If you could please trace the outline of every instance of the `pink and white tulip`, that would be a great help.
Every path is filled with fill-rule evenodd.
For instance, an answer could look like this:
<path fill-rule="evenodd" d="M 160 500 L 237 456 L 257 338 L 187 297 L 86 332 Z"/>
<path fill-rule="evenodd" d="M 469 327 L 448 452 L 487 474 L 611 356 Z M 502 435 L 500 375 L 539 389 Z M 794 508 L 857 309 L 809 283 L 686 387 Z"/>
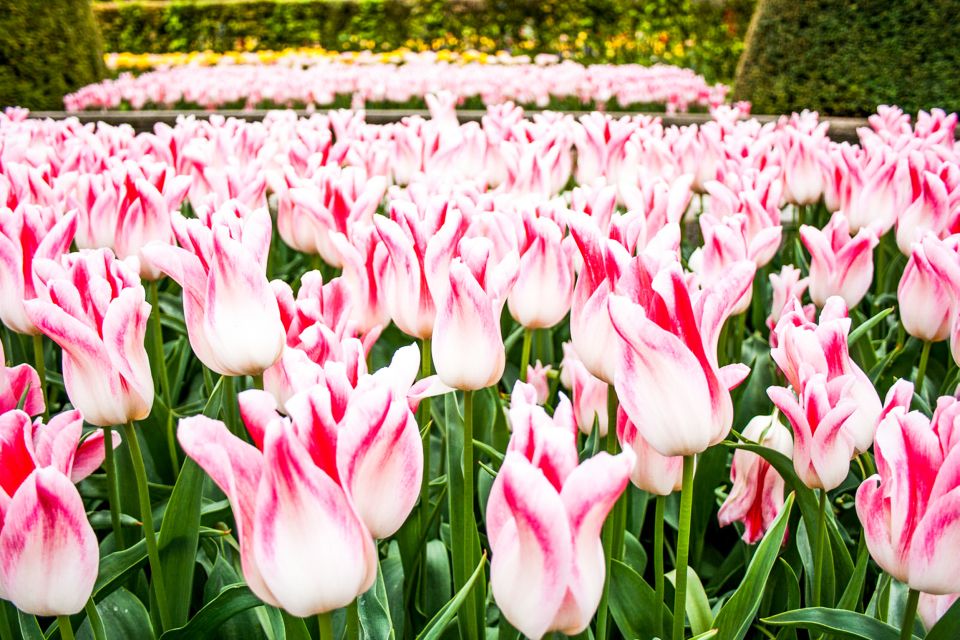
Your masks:
<path fill-rule="evenodd" d="M 850 235 L 848 219 L 841 213 L 835 213 L 823 231 L 808 225 L 801 226 L 800 232 L 803 243 L 811 255 L 809 278 L 809 293 L 812 300 L 818 307 L 822 307 L 830 296 L 840 295 L 849 307 L 855 307 L 867 292 L 873 279 L 874 268 L 872 250 L 880 242 L 873 231 L 866 227 L 861 228 L 854 237 Z"/>
<path fill-rule="evenodd" d="M 934 235 L 927 235 L 921 242 L 914 242 L 909 260 L 903 272 L 897 290 L 900 318 L 907 333 L 925 342 L 937 342 L 947 339 L 950 335 L 953 302 L 955 296 L 949 281 L 943 278 L 931 262 L 927 248 L 933 245 L 941 245 L 932 251 L 949 252 Z"/>
<path fill-rule="evenodd" d="M 524 208 L 522 237 L 520 244 L 520 259 L 518 277 L 508 297 L 507 303 L 510 313 L 519 324 L 527 329 L 548 328 L 558 324 L 571 309 L 574 287 L 574 270 L 572 258 L 563 241 L 564 228 L 549 218 L 535 216 Z"/>
<path fill-rule="evenodd" d="M 38 374 L 30 365 L 24 364 L 9 367 L 5 367 L 5 356 L 2 345 L 0 343 L 0 414 L 16 409 L 20 406 L 24 412 L 31 416 L 36 416 L 44 412 L 45 404 L 40 380 Z"/>
<path fill-rule="evenodd" d="M 607 408 L 608 384 L 592 375 L 587 369 L 570 342 L 565 342 L 563 346 L 564 357 L 561 363 L 560 381 L 565 388 L 569 390 L 573 400 L 573 407 L 576 424 L 582 433 L 589 436 L 596 423 L 599 437 L 606 436 L 608 429 L 608 413 Z"/>
<path fill-rule="evenodd" d="M 683 456 L 663 456 L 648 443 L 621 407 L 617 415 L 617 436 L 623 450 L 631 449 L 636 457 L 636 461 L 630 474 L 630 480 L 637 488 L 659 496 L 666 496 L 681 489 L 683 472 Z"/>

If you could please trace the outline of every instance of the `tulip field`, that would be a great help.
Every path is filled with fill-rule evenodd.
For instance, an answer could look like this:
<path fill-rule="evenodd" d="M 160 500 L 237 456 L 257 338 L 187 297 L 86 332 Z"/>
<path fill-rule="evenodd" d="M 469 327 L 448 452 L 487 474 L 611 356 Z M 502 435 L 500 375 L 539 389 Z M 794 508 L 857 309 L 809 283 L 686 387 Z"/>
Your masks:
<path fill-rule="evenodd" d="M 362 109 L 269 113 L 263 121 L 185 117 L 142 134 L 123 126 L 34 118 L 12 107 L 0 115 L 0 638 L 341 640 L 574 638 L 955 640 L 960 637 L 960 157 L 956 114 L 879 107 L 854 144 L 835 142 L 816 112 L 796 113 L 763 125 L 700 79 L 675 92 L 656 88 L 679 77 L 664 68 L 561 75 L 552 65 L 466 66 L 437 87 L 427 64 L 415 63 L 385 86 L 379 63 L 301 68 L 237 65 L 225 84 L 248 93 L 220 93 L 209 67 L 174 67 L 83 89 L 66 100 L 75 109 L 130 104 L 301 102 L 311 72 L 376 101 L 390 91 L 424 98 L 431 116 L 370 125 Z M 530 113 L 508 101 L 576 94 L 589 84 L 592 99 L 710 107 L 712 118 L 701 125 L 666 126 L 659 117 Z M 480 122 L 458 122 L 457 103 L 482 94 L 488 106 Z M 646 73 L 642 99 L 603 88 Z"/>

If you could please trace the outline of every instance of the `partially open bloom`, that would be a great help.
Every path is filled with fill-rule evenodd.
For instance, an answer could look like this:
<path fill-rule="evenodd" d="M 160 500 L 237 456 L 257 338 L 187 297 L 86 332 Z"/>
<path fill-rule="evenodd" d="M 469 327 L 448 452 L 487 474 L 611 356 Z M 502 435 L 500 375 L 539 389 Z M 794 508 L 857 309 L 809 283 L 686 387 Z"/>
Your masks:
<path fill-rule="evenodd" d="M 201 208 L 198 219 L 186 219 L 178 213 L 173 216 L 174 228 L 180 247 L 154 243 L 144 248 L 145 257 L 183 287 L 183 305 L 190 343 L 197 357 L 210 369 L 223 375 L 235 376 L 260 374 L 280 358 L 284 340 L 284 332 L 276 299 L 265 274 L 271 234 L 271 219 L 266 209 L 251 210 L 237 202 L 229 202 L 217 210 Z"/>
<path fill-rule="evenodd" d="M 103 433 L 94 433 L 81 443 L 83 419 L 76 410 L 56 415 L 45 426 L 38 420 L 32 424 L 29 416 L 21 411 L 13 410 L 0 414 L 0 457 L 5 462 L 0 468 L 0 597 L 10 601 L 21 611 L 40 616 L 70 615 L 80 612 L 91 595 L 98 571 L 99 553 L 96 536 L 87 519 L 82 499 L 74 485 L 99 467 L 104 457 Z"/>
<path fill-rule="evenodd" d="M 918 607 L 918 614 L 923 622 L 925 629 L 929 632 L 932 628 L 947 612 L 960 597 L 958 593 L 943 595 L 934 595 L 925 593 L 921 593 L 919 598 Z"/>
<path fill-rule="evenodd" d="M 5 356 L 2 344 L 0 344 L 0 414 L 21 407 L 28 415 L 33 416 L 43 413 L 45 407 L 41 384 L 37 372 L 29 365 L 23 364 L 12 367 L 5 367 Z"/>
<path fill-rule="evenodd" d="M 743 540 L 749 544 L 758 542 L 774 521 L 782 508 L 784 500 L 784 480 L 776 470 L 760 455 L 739 448 L 734 454 L 731 469 L 732 487 L 718 514 L 720 526 L 726 526 L 736 521 L 741 522 L 744 528 Z M 791 457 L 793 452 L 793 441 L 790 433 L 776 417 L 766 416 L 757 416 L 748 423 L 743 432 L 743 437 Z"/>
<path fill-rule="evenodd" d="M 807 225 L 801 226 L 800 233 L 804 244 L 811 255 L 809 278 L 809 293 L 812 300 L 817 306 L 823 306 L 829 296 L 838 295 L 844 299 L 848 307 L 855 307 L 867 292 L 873 279 L 873 249 L 880 241 L 869 227 L 862 227 L 855 236 L 850 236 L 847 218 L 840 212 L 833 214 L 830 221 L 823 230 Z"/>
<path fill-rule="evenodd" d="M 38 282 L 32 266 L 35 260 L 57 260 L 70 248 L 77 226 L 76 213 L 70 212 L 58 220 L 52 207 L 23 205 L 15 211 L 0 208 L 0 321 L 16 333 L 36 335 L 39 331 L 28 318 L 24 302 L 38 297 Z"/>
<path fill-rule="evenodd" d="M 701 452 L 725 438 L 733 422 L 733 405 L 729 390 L 745 379 L 749 369 L 740 363 L 720 368 L 717 362 L 717 342 L 721 328 L 745 290 L 752 285 L 754 265 L 735 268 L 713 288 L 705 290 L 692 297 L 679 264 L 671 264 L 654 273 L 647 270 L 641 256 L 631 261 L 630 283 L 622 287 L 630 296 L 610 296 L 609 313 L 620 343 L 617 355 L 615 385 L 623 409 L 649 444 L 663 456 L 685 456 Z"/>
<path fill-rule="evenodd" d="M 682 488 L 683 456 L 663 456 L 649 445 L 621 407 L 617 415 L 617 438 L 624 449 L 631 449 L 637 458 L 630 475 L 631 482 L 640 489 L 659 496 L 666 496 Z"/>
<path fill-rule="evenodd" d="M 856 507 L 871 555 L 881 568 L 911 588 L 935 595 L 960 593 L 960 560 L 954 552 L 954 543 L 960 535 L 960 490 L 960 446 L 960 401 L 951 397 L 941 397 L 932 420 L 917 411 L 907 412 L 905 408 L 896 408 L 889 413 L 878 428 L 875 446 L 875 456 L 878 473 L 866 479 L 856 492 Z"/>
<path fill-rule="evenodd" d="M 771 273 L 769 277 L 772 290 L 771 312 L 767 319 L 767 324 L 771 331 L 775 328 L 783 313 L 793 308 L 793 300 L 801 301 L 802 297 L 808 286 L 808 278 L 801 278 L 801 271 L 792 265 L 784 265 L 779 274 Z"/>
<path fill-rule="evenodd" d="M 528 209 L 523 209 L 523 231 L 521 235 L 519 275 L 508 298 L 508 307 L 512 316 L 524 327 L 531 329 L 552 327 L 557 324 L 566 316 L 572 303 L 574 284 L 573 261 L 563 242 L 564 229 L 557 222 L 545 217 L 535 217 Z"/>
<path fill-rule="evenodd" d="M 121 425 L 133 420 L 141 420 L 150 414 L 154 397 L 154 386 L 144 341 L 150 309 L 136 268 L 116 258 L 108 248 L 68 254 L 58 262 L 47 260 L 35 263 L 35 269 L 45 291 L 45 297 L 25 302 L 28 316 L 35 326 L 63 349 L 63 378 L 68 397 L 87 422 L 99 426 Z"/>
<path fill-rule="evenodd" d="M 529 638 L 538 639 L 550 630 L 558 630 L 569 635 L 580 633 L 588 626 L 599 602 L 605 577 L 605 564 L 599 533 L 607 514 L 626 487 L 633 459 L 629 451 L 613 456 L 602 452 L 578 465 L 575 431 L 568 403 L 562 398 L 552 419 L 540 406 L 520 403 L 511 407 L 511 423 L 514 429 L 505 459 L 491 489 L 486 512 L 488 534 L 492 551 L 491 586 L 497 604 L 510 622 Z"/>
<path fill-rule="evenodd" d="M 920 242 L 915 242 L 897 288 L 897 295 L 900 317 L 906 331 L 910 335 L 927 342 L 937 342 L 947 339 L 950 334 L 951 311 L 954 296 L 949 281 L 941 277 L 932 263 L 926 248 L 934 244 L 942 245 L 942 241 L 932 235 L 928 235 Z"/>
<path fill-rule="evenodd" d="M 539 359 L 534 365 L 528 365 L 526 381 L 533 387 L 536 393 L 536 403 L 540 405 L 545 404 L 550 394 L 550 390 L 549 375 L 552 370 L 552 366 L 548 365 L 544 366 Z"/>
<path fill-rule="evenodd" d="M 898 247 L 904 255 L 911 255 L 913 243 L 921 241 L 927 233 L 939 235 L 946 229 L 951 211 L 951 205 L 946 185 L 939 175 L 924 171 L 921 194 L 897 217 L 896 239 Z"/>

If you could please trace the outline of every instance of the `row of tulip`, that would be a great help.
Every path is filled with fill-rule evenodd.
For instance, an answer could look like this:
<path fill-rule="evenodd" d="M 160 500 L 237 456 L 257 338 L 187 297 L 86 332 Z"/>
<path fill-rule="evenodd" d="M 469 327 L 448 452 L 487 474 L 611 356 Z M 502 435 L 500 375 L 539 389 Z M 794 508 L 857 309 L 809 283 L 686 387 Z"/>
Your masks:
<path fill-rule="evenodd" d="M 229 58 L 214 66 L 174 66 L 137 75 L 123 73 L 118 77 L 80 88 L 63 99 L 67 110 L 169 108 L 184 105 L 212 109 L 234 104 L 252 110 L 259 105 L 320 107 L 333 105 L 339 96 L 346 96 L 355 110 L 370 102 L 404 104 L 423 99 L 428 94 L 445 91 L 454 93 L 459 100 L 476 99 L 489 106 L 511 101 L 547 107 L 553 101 L 570 101 L 598 108 L 608 104 L 629 105 L 662 105 L 668 112 L 685 111 L 691 106 L 709 107 L 722 103 L 729 88 L 723 85 L 710 85 L 694 71 L 668 65 L 584 65 L 570 61 L 557 62 L 556 56 L 538 56 L 536 61 L 509 56 L 462 62 L 450 62 L 447 57 L 430 54 L 406 54 L 402 60 L 381 62 L 377 56 L 332 57 L 307 55 L 286 56 L 276 61 L 235 63 Z"/>
<path fill-rule="evenodd" d="M 307 637 L 307 618 L 321 637 L 505 637 L 592 633 L 593 637 L 742 638 L 805 629 L 863 638 L 955 637 L 960 625 L 960 569 L 951 546 L 960 534 L 956 425 L 960 410 L 960 157 L 955 114 L 921 113 L 915 122 L 895 108 L 880 108 L 856 145 L 833 143 L 815 114 L 803 113 L 760 126 L 742 105 L 720 108 L 700 127 L 664 127 L 657 118 L 540 114 L 529 121 L 513 104 L 490 108 L 482 123 L 457 123 L 454 95 L 429 96 L 433 118 L 370 126 L 357 111 L 301 117 L 277 111 L 262 122 L 185 118 L 141 135 L 126 128 L 35 119 L 11 109 L 0 121 L 0 316 L 6 365 L 0 371 L 0 593 L 19 613 L 0 602 L 0 637 L 31 636 L 47 616 L 64 639 L 82 622 L 96 639 L 132 632 L 194 638 L 232 621 L 277 637 Z"/>

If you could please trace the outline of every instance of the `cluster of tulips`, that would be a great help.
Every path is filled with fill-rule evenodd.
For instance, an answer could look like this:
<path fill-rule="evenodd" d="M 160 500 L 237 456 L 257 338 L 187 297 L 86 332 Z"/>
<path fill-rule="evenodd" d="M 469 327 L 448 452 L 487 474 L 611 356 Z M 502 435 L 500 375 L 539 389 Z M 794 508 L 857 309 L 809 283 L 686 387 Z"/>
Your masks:
<path fill-rule="evenodd" d="M 921 112 L 915 122 L 896 108 L 881 107 L 855 145 L 832 142 L 816 114 L 804 112 L 761 126 L 742 105 L 722 107 L 702 126 L 666 127 L 656 118 L 539 114 L 530 120 L 512 103 L 490 108 L 481 123 L 458 124 L 453 94 L 429 95 L 432 117 L 371 126 L 361 112 L 335 111 L 306 118 L 278 111 L 262 122 L 186 118 L 138 135 L 128 128 L 31 119 L 22 109 L 0 115 L 0 314 L 5 361 L 0 368 L 0 598 L 0 637 L 72 636 L 77 624 L 88 637 L 195 637 L 230 628 L 272 638 L 539 638 L 552 632 L 587 638 L 794 637 L 798 628 L 856 638 L 954 638 L 960 628 L 960 403 L 960 159 L 955 114 Z"/>
<path fill-rule="evenodd" d="M 252 109 L 264 105 L 314 108 L 332 105 L 344 98 L 357 110 L 370 103 L 406 104 L 422 100 L 426 95 L 445 91 L 455 94 L 459 100 L 476 99 L 489 106 L 509 101 L 546 107 L 556 100 L 600 108 L 606 105 L 662 105 L 668 112 L 685 111 L 691 106 L 710 107 L 722 103 L 729 88 L 721 84 L 711 85 L 692 70 L 668 65 L 585 65 L 571 61 L 557 62 L 555 58 L 522 61 L 490 57 L 486 61 L 454 62 L 432 56 L 408 54 L 413 57 L 402 62 L 381 61 L 375 57 L 354 59 L 290 55 L 274 61 L 237 63 L 228 58 L 213 66 L 192 65 L 163 68 L 137 75 L 123 73 L 118 77 L 83 87 L 63 98 L 66 110 L 169 108 L 186 105 L 208 109 L 230 107 Z"/>

